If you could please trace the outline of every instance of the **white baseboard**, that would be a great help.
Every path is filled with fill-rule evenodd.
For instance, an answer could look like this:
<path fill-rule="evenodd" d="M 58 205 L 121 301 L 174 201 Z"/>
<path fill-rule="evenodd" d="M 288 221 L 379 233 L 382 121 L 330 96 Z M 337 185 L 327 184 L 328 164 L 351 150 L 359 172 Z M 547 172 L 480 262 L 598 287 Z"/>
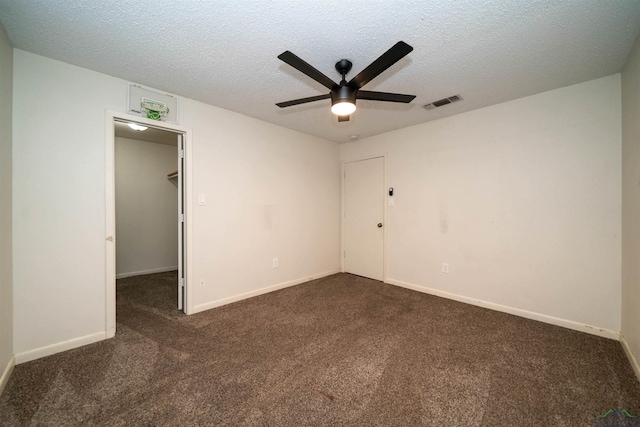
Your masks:
<path fill-rule="evenodd" d="M 177 264 L 176 266 L 158 268 L 147 270 L 137 271 L 124 273 L 116 274 L 116 279 L 118 279 L 137 276 L 164 272 L 175 271 L 178 269 Z"/>
<path fill-rule="evenodd" d="M 200 312 L 210 309 L 222 306 L 271 292 L 286 288 L 335 274 L 340 273 L 341 269 L 336 269 L 325 272 L 290 281 L 277 284 L 245 293 L 222 299 L 194 306 L 194 314 Z"/>
<path fill-rule="evenodd" d="M 0 378 L 0 395 L 1 395 L 5 388 L 6 384 L 7 384 L 12 372 L 15 365 L 15 356 L 12 356 L 9 361 L 7 365 L 3 371 L 2 375 Z"/>
<path fill-rule="evenodd" d="M 101 332 L 85 336 L 42 347 L 32 350 L 16 354 L 15 357 L 15 363 L 20 364 L 58 353 L 93 343 L 107 338 L 106 332 Z"/>
<path fill-rule="evenodd" d="M 413 290 L 469 304 L 522 317 L 558 326 L 607 338 L 618 340 L 620 339 L 620 333 L 616 331 L 601 328 L 551 316 L 498 304 L 476 299 L 455 294 L 400 281 L 393 279 L 388 279 L 384 282 L 394 285 Z"/>
<path fill-rule="evenodd" d="M 624 336 L 622 332 L 620 334 L 620 341 L 630 363 L 634 371 L 639 382 L 640 380 L 640 365 L 638 361 L 633 354 L 629 345 Z"/>

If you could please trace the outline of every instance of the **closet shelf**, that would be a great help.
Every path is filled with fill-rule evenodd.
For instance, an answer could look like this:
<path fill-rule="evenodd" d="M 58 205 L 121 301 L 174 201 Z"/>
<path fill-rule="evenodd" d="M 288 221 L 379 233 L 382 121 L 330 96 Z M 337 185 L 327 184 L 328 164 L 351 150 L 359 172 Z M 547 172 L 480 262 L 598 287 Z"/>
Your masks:
<path fill-rule="evenodd" d="M 176 178 L 178 174 L 178 173 L 177 169 L 176 171 L 168 173 L 167 176 L 168 179 Z"/>

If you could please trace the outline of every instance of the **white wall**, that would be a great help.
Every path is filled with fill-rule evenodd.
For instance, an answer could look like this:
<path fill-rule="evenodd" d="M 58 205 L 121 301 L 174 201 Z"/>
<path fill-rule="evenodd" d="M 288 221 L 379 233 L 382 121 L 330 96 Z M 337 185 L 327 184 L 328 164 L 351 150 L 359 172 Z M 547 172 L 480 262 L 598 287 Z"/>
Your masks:
<path fill-rule="evenodd" d="M 66 340 L 70 346 L 105 337 L 105 109 L 125 112 L 127 83 L 122 80 L 17 50 L 14 54 L 14 213 L 15 353 L 20 361 L 62 349 Z M 193 192 L 208 195 L 208 206 L 194 206 L 194 240 L 195 304 L 201 308 L 217 305 L 241 294 L 339 269 L 339 148 L 337 144 L 291 131 L 234 113 L 186 99 L 180 99 L 180 124 L 193 129 Z M 281 259 L 280 269 L 271 269 L 271 259 L 277 256 Z"/>
<path fill-rule="evenodd" d="M 640 224 L 640 35 L 636 41 L 626 65 L 622 73 L 622 332 L 623 340 L 637 375 L 640 380 Z"/>
<path fill-rule="evenodd" d="M 116 253 L 116 275 L 120 277 L 177 269 L 178 245 L 177 221 L 178 217 L 177 179 L 167 180 L 167 174 L 177 170 L 177 146 L 124 138 L 116 137 L 115 142 Z"/>
<path fill-rule="evenodd" d="M 105 109 L 124 111 L 126 96 L 122 95 L 123 81 L 14 49 L 14 285 L 14 350 L 16 355 L 68 341 L 91 337 L 84 340 L 100 339 L 105 325 Z"/>
<path fill-rule="evenodd" d="M 587 325 L 608 330 L 604 335 L 613 336 L 620 330 L 621 182 L 620 75 L 604 78 L 341 145 L 342 161 L 370 154 L 388 153 L 387 185 L 395 190 L 395 206 L 387 208 L 387 278 L 390 282 L 438 293 L 451 294 L 471 302 L 479 300 L 501 306 L 510 311 L 570 326 Z M 442 262 L 450 263 L 450 274 L 441 273 Z"/>
<path fill-rule="evenodd" d="M 12 129 L 13 49 L 4 29 L 0 23 L 0 394 L 3 389 L 11 370 L 13 357 L 13 327 L 12 262 Z"/>
<path fill-rule="evenodd" d="M 199 285 L 194 289 L 196 312 L 232 300 L 235 296 L 271 286 L 339 270 L 340 214 L 339 145 L 191 100 L 181 102 L 183 122 L 199 124 L 193 130 L 194 198 L 199 194 L 207 195 L 207 206 L 194 206 L 195 234 L 194 249 L 195 255 L 194 278 Z M 279 258 L 279 269 L 272 268 L 273 258 Z M 199 284 L 201 280 L 206 281 L 203 288 Z"/>

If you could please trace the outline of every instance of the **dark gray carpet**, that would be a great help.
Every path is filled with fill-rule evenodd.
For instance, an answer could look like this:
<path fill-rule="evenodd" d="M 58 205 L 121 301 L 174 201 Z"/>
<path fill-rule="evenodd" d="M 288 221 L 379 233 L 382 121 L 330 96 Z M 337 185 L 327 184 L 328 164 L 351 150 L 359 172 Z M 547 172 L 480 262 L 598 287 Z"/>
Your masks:
<path fill-rule="evenodd" d="M 164 273 L 118 281 L 117 330 L 116 338 L 17 366 L 0 400 L 0 425 L 257 425 L 288 426 L 308 425 L 557 426 L 594 426 L 594 418 L 611 409 L 626 409 L 633 415 L 640 415 L 640 386 L 618 342 L 391 286 L 348 274 L 340 274 L 187 317 L 175 311 L 175 273 Z"/>

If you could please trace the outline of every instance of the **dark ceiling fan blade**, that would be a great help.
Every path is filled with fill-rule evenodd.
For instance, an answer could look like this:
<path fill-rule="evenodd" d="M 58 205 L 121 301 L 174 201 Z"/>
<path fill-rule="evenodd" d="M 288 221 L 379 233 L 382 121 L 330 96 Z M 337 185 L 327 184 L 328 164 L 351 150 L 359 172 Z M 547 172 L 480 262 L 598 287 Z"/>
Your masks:
<path fill-rule="evenodd" d="M 417 96 L 411 95 L 392 93 L 359 90 L 356 95 L 356 98 L 359 99 L 379 101 L 395 102 L 402 103 L 409 103 Z"/>
<path fill-rule="evenodd" d="M 401 40 L 393 46 L 352 79 L 348 84 L 351 87 L 359 89 L 405 56 L 413 50 L 411 46 Z"/>
<path fill-rule="evenodd" d="M 333 89 L 337 84 L 328 77 L 306 62 L 288 50 L 278 56 L 278 58 L 300 71 L 318 82 L 329 89 Z"/>
<path fill-rule="evenodd" d="M 350 116 L 348 115 L 344 115 L 346 116 L 338 116 L 338 122 L 343 122 L 348 121 L 350 120 Z"/>
<path fill-rule="evenodd" d="M 331 96 L 329 92 L 329 94 L 321 95 L 310 97 L 293 100 L 284 102 L 277 103 L 275 104 L 281 108 L 307 103 L 325 99 L 329 99 Z"/>

